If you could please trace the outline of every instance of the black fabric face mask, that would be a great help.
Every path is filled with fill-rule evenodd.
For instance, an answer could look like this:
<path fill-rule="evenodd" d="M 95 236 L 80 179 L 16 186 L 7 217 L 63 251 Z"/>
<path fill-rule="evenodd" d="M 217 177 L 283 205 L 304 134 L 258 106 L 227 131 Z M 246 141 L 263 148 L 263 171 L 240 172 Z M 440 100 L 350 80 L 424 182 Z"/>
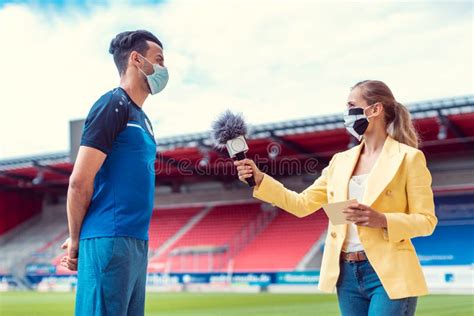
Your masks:
<path fill-rule="evenodd" d="M 368 128 L 369 122 L 367 117 L 363 108 L 352 108 L 346 110 L 344 114 L 344 124 L 348 132 L 358 139 L 360 141 L 363 135 Z"/>

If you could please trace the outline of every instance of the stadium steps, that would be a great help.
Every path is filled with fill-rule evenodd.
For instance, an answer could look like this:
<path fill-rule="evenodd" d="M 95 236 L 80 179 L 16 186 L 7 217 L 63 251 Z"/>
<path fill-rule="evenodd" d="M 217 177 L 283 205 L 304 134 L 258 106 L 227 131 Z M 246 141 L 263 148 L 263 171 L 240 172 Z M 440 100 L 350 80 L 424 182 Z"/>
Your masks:
<path fill-rule="evenodd" d="M 266 229 L 271 222 L 277 217 L 278 213 L 278 208 L 272 207 L 267 209 L 267 204 L 262 204 L 262 211 L 255 220 L 251 222 L 245 227 L 241 231 L 231 238 L 231 240 L 228 244 L 227 260 L 217 269 L 222 271 L 233 268 L 233 261 L 236 256 Z"/>
<path fill-rule="evenodd" d="M 321 234 L 321 239 L 317 240 L 308 252 L 302 259 L 298 264 L 295 269 L 297 271 L 320 270 L 322 260 L 323 248 L 327 232 L 327 230 Z"/>
<path fill-rule="evenodd" d="M 262 211 L 260 203 L 251 202 L 253 203 L 245 203 L 226 205 L 219 205 L 215 206 L 196 224 L 163 253 L 150 262 L 150 266 L 156 267 L 159 266 L 165 271 L 182 272 L 205 272 L 214 271 L 223 266 L 223 262 L 227 262 L 229 257 L 224 253 L 210 255 L 209 253 L 198 255 L 172 255 L 182 249 L 210 247 L 226 247 L 239 232 L 245 227 L 255 220 Z"/>
<path fill-rule="evenodd" d="M 208 206 L 199 212 L 195 215 L 177 231 L 172 235 L 168 238 L 163 238 L 164 242 L 160 244 L 156 250 L 153 253 L 152 257 L 159 256 L 163 253 L 169 248 L 179 239 L 190 230 L 203 218 L 208 214 L 212 207 Z M 158 225 L 156 234 L 161 230 L 160 224 L 158 219 Z M 169 221 L 162 224 L 164 225 L 170 225 Z M 154 231 L 149 234 L 155 233 Z"/>
<path fill-rule="evenodd" d="M 63 243 L 69 236 L 69 230 L 70 229 L 66 228 L 58 234 L 50 241 L 44 245 L 35 252 L 40 253 L 44 253 L 49 252 L 58 253 L 60 248 L 60 247 Z"/>
<path fill-rule="evenodd" d="M 40 262 L 50 262 L 51 256 L 47 251 L 42 254 L 46 256 L 38 256 L 38 250 L 42 250 L 50 249 L 46 245 L 57 238 L 59 232 L 63 232 L 67 224 L 67 218 L 64 205 L 51 206 L 47 211 L 43 211 L 38 217 L 33 219 L 23 226 L 17 228 L 20 230 L 15 230 L 16 234 L 12 236 L 1 246 L 0 257 L 0 261 L 5 270 L 12 274 L 22 287 L 27 288 L 31 285 L 25 277 L 26 267 L 29 263 Z"/>
<path fill-rule="evenodd" d="M 31 218 L 11 229 L 7 232 L 1 235 L 0 238 L 0 246 L 7 244 L 8 242 L 17 236 L 20 235 L 24 234 L 27 230 L 41 221 L 42 215 L 43 214 L 36 214 Z"/>
<path fill-rule="evenodd" d="M 324 212 L 317 212 L 304 218 L 300 218 L 280 210 L 278 215 L 272 223 L 235 257 L 233 265 L 234 272 L 280 271 L 292 271 L 296 269 L 298 265 L 309 251 L 313 248 L 315 243 L 320 240 L 327 227 L 328 220 Z"/>
<path fill-rule="evenodd" d="M 62 213 L 50 212 L 43 212 L 38 220 L 32 225 L 21 231 L 21 233 L 14 236 L 5 244 L 1 248 L 1 261 L 9 268 L 20 265 L 24 261 L 36 261 L 35 254 L 37 254 L 37 250 L 42 248 L 53 240 L 58 237 L 58 232 L 62 232 L 67 226 L 67 221 L 66 212 Z"/>

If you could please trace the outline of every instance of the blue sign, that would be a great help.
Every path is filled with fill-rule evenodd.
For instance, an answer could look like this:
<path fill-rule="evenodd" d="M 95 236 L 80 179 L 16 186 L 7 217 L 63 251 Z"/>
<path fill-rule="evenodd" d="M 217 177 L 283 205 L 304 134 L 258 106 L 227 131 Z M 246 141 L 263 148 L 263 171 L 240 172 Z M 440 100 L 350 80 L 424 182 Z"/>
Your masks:
<path fill-rule="evenodd" d="M 168 274 L 154 273 L 148 274 L 147 285 L 159 285 L 196 284 L 209 284 L 226 283 L 264 286 L 274 284 L 316 285 L 319 281 L 319 271 L 299 271 L 297 272 L 266 272 L 244 273 L 235 273 L 231 274 L 223 273 L 174 273 Z M 47 273 L 49 267 L 45 266 L 32 266 L 28 268 L 27 278 L 33 283 L 39 283 L 45 277 L 49 277 L 66 278 L 75 277 L 75 275 L 58 275 L 54 273 Z"/>
<path fill-rule="evenodd" d="M 319 275 L 320 275 L 319 271 L 301 271 L 296 272 L 287 272 L 277 273 L 277 277 L 276 284 L 297 284 L 301 285 L 306 284 L 311 285 L 315 285 L 319 283 Z"/>
<path fill-rule="evenodd" d="M 26 271 L 27 275 L 48 275 L 56 273 L 56 266 L 53 265 L 49 263 L 31 263 L 26 266 Z"/>

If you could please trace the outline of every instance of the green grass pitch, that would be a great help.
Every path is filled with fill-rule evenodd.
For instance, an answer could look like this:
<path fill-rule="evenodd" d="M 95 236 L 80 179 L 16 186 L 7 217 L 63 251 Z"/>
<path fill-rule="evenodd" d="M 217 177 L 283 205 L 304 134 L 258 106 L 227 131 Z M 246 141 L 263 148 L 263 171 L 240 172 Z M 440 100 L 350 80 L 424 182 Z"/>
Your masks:
<path fill-rule="evenodd" d="M 163 315 L 176 316 L 180 315 L 203 316 L 214 316 L 221 315 L 226 316 L 243 315 L 250 316 L 265 315 L 280 316 L 339 315 L 336 295 L 309 294 L 204 294 L 178 293 L 174 294 L 166 293 L 147 293 L 146 315 Z M 8 293 L 0 293 L 0 315 L 5 316 L 27 315 L 33 316 L 73 315 L 74 303 L 74 294 L 69 293 L 6 292 Z M 440 315 L 461 316 L 467 316 L 474 315 L 474 295 L 431 295 L 419 299 L 417 313 L 416 315 L 436 316 Z"/>

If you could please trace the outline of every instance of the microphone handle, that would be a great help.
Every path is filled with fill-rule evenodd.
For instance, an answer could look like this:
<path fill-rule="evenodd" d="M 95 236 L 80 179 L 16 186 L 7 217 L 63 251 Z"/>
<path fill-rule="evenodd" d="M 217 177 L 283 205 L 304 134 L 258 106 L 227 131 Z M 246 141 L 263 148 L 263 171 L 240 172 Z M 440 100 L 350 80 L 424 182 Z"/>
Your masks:
<path fill-rule="evenodd" d="M 246 158 L 246 156 L 245 152 L 240 152 L 236 154 L 235 159 L 236 160 L 240 161 Z M 254 177 L 250 177 L 252 178 L 246 178 L 246 182 L 247 182 L 249 187 L 254 187 L 256 184 Z"/>

